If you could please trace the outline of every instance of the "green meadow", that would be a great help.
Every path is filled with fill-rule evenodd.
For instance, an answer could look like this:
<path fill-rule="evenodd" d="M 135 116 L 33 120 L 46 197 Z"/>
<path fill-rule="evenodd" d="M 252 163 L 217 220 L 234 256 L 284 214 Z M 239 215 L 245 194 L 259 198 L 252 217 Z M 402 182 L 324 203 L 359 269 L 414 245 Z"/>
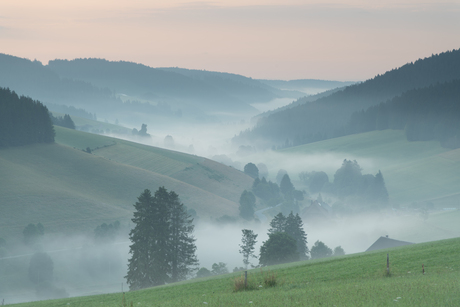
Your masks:
<path fill-rule="evenodd" d="M 253 181 L 250 177 L 239 171 L 200 157 L 93 134 L 68 129 L 56 126 L 56 144 L 40 144 L 0 149 L 0 204 L 2 204 L 0 219 L 0 237 L 20 236 L 24 227 L 30 223 L 42 223 L 48 233 L 59 232 L 69 233 L 93 231 L 96 226 L 104 223 L 111 223 L 117 220 L 128 222 L 132 216 L 133 206 L 137 198 L 144 189 L 156 190 L 160 185 L 177 192 L 185 205 L 196 210 L 199 216 L 204 218 L 238 214 L 238 198 L 242 191 L 250 187 Z M 83 152 L 88 147 L 92 150 L 91 154 Z"/>
<path fill-rule="evenodd" d="M 242 276 L 242 272 L 201 279 L 195 279 L 179 283 L 132 292 L 108 294 L 19 304 L 14 306 L 56 307 L 61 306 L 91 307 L 96 306 L 149 306 L 460 306 L 460 238 L 424 243 L 384 250 L 287 264 L 248 271 L 248 282 L 252 290 L 234 292 L 235 284 Z M 390 274 L 387 274 L 387 253 L 389 254 Z M 277 284 L 271 287 L 266 282 L 269 278 Z M 423 264 L 425 273 L 421 273 Z"/>
<path fill-rule="evenodd" d="M 460 184 L 460 149 L 452 150 L 440 146 L 439 142 L 434 141 L 418 142 L 407 142 L 403 131 L 397 130 L 385 130 L 358 134 L 323 141 L 281 150 L 283 153 L 307 155 L 312 154 L 332 154 L 345 159 L 356 159 L 362 167 L 364 161 L 370 166 L 362 170 L 364 174 L 369 173 L 375 174 L 381 169 L 392 203 L 405 206 L 415 201 L 432 201 L 438 208 L 451 207 L 460 208 L 460 192 L 458 188 Z M 334 173 L 329 173 L 329 177 L 332 182 Z"/>

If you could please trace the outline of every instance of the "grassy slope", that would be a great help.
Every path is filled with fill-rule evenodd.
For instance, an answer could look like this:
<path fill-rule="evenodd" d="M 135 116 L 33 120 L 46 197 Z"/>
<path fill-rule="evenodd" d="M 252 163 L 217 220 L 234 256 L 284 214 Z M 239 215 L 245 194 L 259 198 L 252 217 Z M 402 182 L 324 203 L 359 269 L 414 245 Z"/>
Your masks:
<path fill-rule="evenodd" d="M 234 202 L 238 202 L 242 191 L 251 187 L 253 180 L 248 176 L 243 173 L 232 168 L 201 157 L 145 145 L 135 143 L 123 140 L 56 127 L 57 133 L 56 142 L 69 146 L 78 148 L 82 148 L 90 147 L 95 155 L 114 161 L 171 177 L 199 188 Z"/>
<path fill-rule="evenodd" d="M 215 179 L 197 174 L 189 178 L 192 184 L 167 176 L 207 161 L 202 158 L 146 146 L 56 127 L 58 144 L 44 145 L 35 145 L 4 149 L 0 151 L 0 206 L 2 214 L 0 216 L 0 237 L 7 237 L 11 235 L 20 235 L 26 224 L 41 222 L 49 232 L 60 231 L 69 232 L 81 230 L 90 231 L 103 222 L 112 222 L 116 220 L 128 220 L 131 216 L 134 202 L 144 189 L 156 190 L 160 185 L 178 193 L 185 205 L 196 210 L 200 217 L 212 216 L 217 217 L 225 214 L 236 215 L 238 211 L 238 204 L 219 195 L 219 191 L 209 191 L 193 185 L 193 181 L 200 182 L 202 186 L 211 181 L 219 182 Z M 100 148 L 102 157 L 59 144 L 60 143 L 79 148 Z M 240 176 L 241 172 L 225 167 L 226 174 L 211 170 L 221 176 Z M 243 182 L 239 188 L 235 183 L 233 193 L 240 195 L 244 189 Z M 253 180 L 245 179 L 250 184 Z M 103 148 L 106 144 L 111 146 Z"/>
<path fill-rule="evenodd" d="M 200 305 L 219 306 L 239 306 L 244 305 L 263 306 L 388 306 L 396 304 L 400 306 L 460 306 L 460 257 L 460 238 L 419 244 L 391 249 L 312 261 L 301 262 L 265 268 L 261 274 L 258 270 L 250 270 L 248 279 L 250 283 L 263 283 L 263 275 L 274 274 L 279 284 L 274 288 L 256 287 L 257 290 L 233 293 L 233 280 L 239 273 L 189 281 L 170 285 L 126 293 L 125 298 L 128 304 L 132 301 L 134 306 L 196 306 Z M 122 306 L 122 293 L 19 304 L 18 306 L 52 307 L 56 306 Z M 391 276 L 386 276 L 386 256 L 389 252 Z M 422 265 L 424 263 L 426 274 L 422 274 Z"/>
<path fill-rule="evenodd" d="M 352 157 L 360 163 L 360 159 L 371 159 L 375 169 L 364 169 L 362 173 L 375 173 L 380 169 L 383 175 L 392 201 L 397 203 L 406 204 L 414 201 L 431 200 L 440 206 L 453 205 L 460 197 L 458 189 L 460 185 L 460 149 L 452 150 L 441 147 L 438 142 L 408 142 L 405 138 L 403 131 L 385 130 L 352 135 L 323 141 L 287 149 L 282 152 L 299 154 L 328 153 L 336 154 L 348 159 Z M 332 182 L 334 174 L 329 174 Z"/>

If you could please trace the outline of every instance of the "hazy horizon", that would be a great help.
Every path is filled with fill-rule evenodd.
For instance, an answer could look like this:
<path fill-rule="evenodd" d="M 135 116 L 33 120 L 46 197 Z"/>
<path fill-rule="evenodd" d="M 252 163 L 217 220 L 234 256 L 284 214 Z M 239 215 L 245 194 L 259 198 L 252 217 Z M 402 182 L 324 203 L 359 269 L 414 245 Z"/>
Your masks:
<path fill-rule="evenodd" d="M 157 1 L 153 3 L 142 1 L 57 1 L 5 0 L 0 5 L 0 36 L 1 52 L 21 57 L 40 60 L 45 64 L 54 59 L 95 58 L 130 61 L 154 67 L 178 67 L 235 73 L 254 78 L 290 80 L 295 79 L 316 79 L 348 81 L 369 79 L 378 74 L 415 60 L 458 47 L 458 42 L 453 39 L 460 30 L 460 3 L 456 1 L 439 2 L 431 0 L 422 4 L 413 0 L 403 2 L 395 1 L 377 2 L 342 0 L 326 3 L 314 0 L 230 1 L 199 2 L 193 1 Z"/>

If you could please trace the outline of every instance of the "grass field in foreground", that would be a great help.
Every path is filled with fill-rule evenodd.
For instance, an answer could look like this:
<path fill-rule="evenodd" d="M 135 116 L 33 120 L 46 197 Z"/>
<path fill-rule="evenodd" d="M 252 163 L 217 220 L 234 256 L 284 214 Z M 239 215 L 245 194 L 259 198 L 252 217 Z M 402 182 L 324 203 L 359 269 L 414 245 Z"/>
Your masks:
<path fill-rule="evenodd" d="M 234 279 L 242 274 L 236 273 L 204 279 L 200 279 L 159 287 L 126 293 L 125 297 L 128 307 L 132 301 L 134 306 L 348 306 L 460 306 L 460 238 L 406 246 L 398 248 L 311 261 L 300 262 L 249 271 L 248 280 L 262 285 L 251 291 L 233 292 Z M 17 306 L 51 307 L 56 306 L 122 306 L 122 293 L 18 304 Z M 267 274 L 275 274 L 277 283 L 275 287 L 263 286 L 263 279 Z M 386 276 L 386 256 L 389 252 L 391 276 Z M 426 273 L 422 275 L 422 263 Z"/>

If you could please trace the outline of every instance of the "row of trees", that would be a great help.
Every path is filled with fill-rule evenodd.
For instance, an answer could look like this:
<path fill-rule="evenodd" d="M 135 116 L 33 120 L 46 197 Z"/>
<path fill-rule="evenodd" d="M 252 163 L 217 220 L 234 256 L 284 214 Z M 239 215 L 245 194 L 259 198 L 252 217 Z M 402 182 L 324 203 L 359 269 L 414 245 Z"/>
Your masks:
<path fill-rule="evenodd" d="M 265 177 L 259 178 L 259 171 L 257 166 L 252 163 L 248 163 L 244 168 L 244 172 L 255 179 L 254 180 L 251 191 L 244 190 L 240 197 L 239 216 L 247 220 L 253 220 L 256 204 L 256 196 L 260 198 L 266 205 L 273 207 L 280 204 L 283 204 L 282 210 L 286 213 L 292 211 L 298 213 L 299 208 L 297 202 L 303 200 L 304 196 L 302 191 L 296 190 L 291 181 L 289 176 L 285 170 L 279 170 L 277 177 L 277 182 L 266 181 Z"/>
<path fill-rule="evenodd" d="M 71 115 L 65 114 L 64 117 L 60 116 L 53 116 L 51 112 L 50 114 L 50 118 L 51 118 L 53 124 L 57 126 L 60 126 L 71 129 L 75 129 L 75 125 L 73 121 L 70 116 Z"/>
<path fill-rule="evenodd" d="M 391 129 L 404 130 L 408 141 L 420 141 L 435 140 L 440 141 L 442 146 L 450 148 L 460 148 L 460 106 L 459 102 L 460 92 L 460 80 L 457 80 L 441 84 L 436 84 L 425 88 L 412 90 L 407 92 L 384 103 L 369 108 L 365 111 L 357 112 L 352 115 L 349 124 L 343 129 L 350 133 L 358 133 L 377 130 Z"/>
<path fill-rule="evenodd" d="M 347 200 L 352 199 L 354 203 L 361 205 L 373 206 L 377 208 L 383 208 L 387 206 L 389 201 L 389 196 L 382 173 L 379 171 L 376 175 L 368 174 L 362 174 L 362 169 L 356 160 L 349 160 L 345 159 L 339 169 L 335 172 L 333 182 L 329 182 L 329 177 L 324 171 L 300 172 L 299 177 L 309 188 L 310 193 L 317 193 L 324 192 L 335 196 L 342 200 Z"/>
<path fill-rule="evenodd" d="M 53 143 L 55 134 L 52 122 L 50 118 L 48 110 L 42 103 L 23 96 L 19 97 L 16 93 L 6 89 L 0 88 L 0 147 L 17 146 L 38 143 Z"/>
<path fill-rule="evenodd" d="M 260 248 L 259 265 L 265 266 L 301 260 L 307 260 L 310 256 L 314 259 L 332 256 L 345 255 L 344 250 L 339 246 L 332 251 L 327 245 L 320 241 L 316 241 L 310 252 L 307 246 L 307 235 L 303 228 L 303 222 L 298 214 L 295 215 L 291 212 L 287 217 L 280 213 L 276 215 L 270 223 L 270 228 L 268 231 L 268 240 L 263 242 Z M 242 229 L 242 242 L 240 252 L 243 256 L 243 262 L 246 269 L 250 263 L 250 259 L 257 258 L 254 253 L 258 235 L 251 230 Z"/>

